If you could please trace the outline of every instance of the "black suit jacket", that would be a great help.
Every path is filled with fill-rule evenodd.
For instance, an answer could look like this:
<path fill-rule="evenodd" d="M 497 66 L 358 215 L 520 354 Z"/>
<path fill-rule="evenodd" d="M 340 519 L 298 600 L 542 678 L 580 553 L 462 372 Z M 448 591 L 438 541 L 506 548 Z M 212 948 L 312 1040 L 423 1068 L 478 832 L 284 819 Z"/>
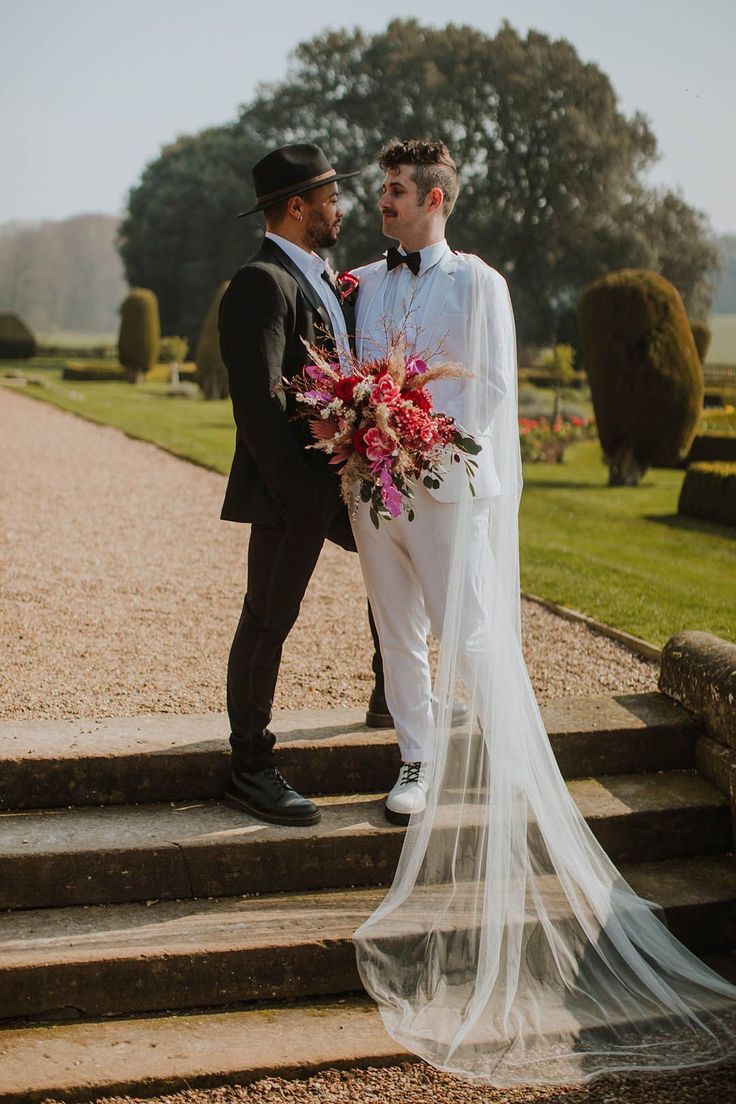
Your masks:
<path fill-rule="evenodd" d="M 322 346 L 334 344 L 329 315 L 306 277 L 277 244 L 266 237 L 257 253 L 236 273 L 222 299 L 219 314 L 220 348 L 227 369 L 236 427 L 236 447 L 221 515 L 227 521 L 281 524 L 302 519 L 337 493 L 338 477 L 325 454 L 304 447 L 313 442 L 306 419 L 295 417 L 298 408 L 293 394 L 280 388 L 281 380 L 299 374 L 309 358 L 302 339 Z M 349 335 L 354 333 L 353 309 L 343 305 Z"/>

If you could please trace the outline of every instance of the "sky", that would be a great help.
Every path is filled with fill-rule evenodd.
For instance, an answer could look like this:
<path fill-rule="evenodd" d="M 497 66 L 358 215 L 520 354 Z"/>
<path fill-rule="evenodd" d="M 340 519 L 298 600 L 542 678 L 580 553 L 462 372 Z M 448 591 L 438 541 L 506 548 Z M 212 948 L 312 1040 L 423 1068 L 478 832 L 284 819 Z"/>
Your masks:
<path fill-rule="evenodd" d="M 609 76 L 627 116 L 638 110 L 649 117 L 662 157 L 649 176 L 651 184 L 681 189 L 687 201 L 708 214 L 715 231 L 736 233 L 736 0 L 503 0 L 430 0 L 403 4 L 376 0 L 364 5 L 298 0 L 61 0 L 0 0 L 0 222 L 62 218 L 84 212 L 122 213 L 128 191 L 163 146 L 182 134 L 231 121 L 261 81 L 277 81 L 286 74 L 290 50 L 323 29 L 358 26 L 375 34 L 393 18 L 416 18 L 425 25 L 469 24 L 492 36 L 505 18 L 522 34 L 530 28 L 571 41 L 584 61 L 597 63 Z"/>

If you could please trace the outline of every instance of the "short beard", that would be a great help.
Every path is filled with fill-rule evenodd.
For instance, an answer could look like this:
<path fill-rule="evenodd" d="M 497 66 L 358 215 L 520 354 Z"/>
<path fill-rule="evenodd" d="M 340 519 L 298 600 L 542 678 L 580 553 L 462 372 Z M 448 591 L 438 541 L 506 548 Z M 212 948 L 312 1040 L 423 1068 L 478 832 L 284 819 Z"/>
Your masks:
<path fill-rule="evenodd" d="M 339 225 L 333 228 L 320 219 L 313 222 L 308 222 L 306 229 L 306 233 L 311 249 L 328 248 L 333 247 L 336 243 L 339 229 Z"/>

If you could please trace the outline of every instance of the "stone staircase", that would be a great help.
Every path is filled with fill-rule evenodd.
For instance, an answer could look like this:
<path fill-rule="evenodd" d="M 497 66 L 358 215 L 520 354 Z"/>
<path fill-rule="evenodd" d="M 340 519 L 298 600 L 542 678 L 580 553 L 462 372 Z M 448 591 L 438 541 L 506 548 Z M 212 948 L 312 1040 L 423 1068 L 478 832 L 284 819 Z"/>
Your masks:
<path fill-rule="evenodd" d="M 360 988 L 350 936 L 385 893 L 401 848 L 403 831 L 385 822 L 382 800 L 398 769 L 394 734 L 364 728 L 360 710 L 285 712 L 277 721 L 279 766 L 298 789 L 319 796 L 323 820 L 311 829 L 268 827 L 218 803 L 228 768 L 225 716 L 157 716 L 86 722 L 33 722 L 0 724 L 0 1066 L 0 1101 L 89 1100 L 106 1093 L 150 1094 L 182 1087 L 244 1081 L 269 1074 L 294 1075 L 326 1067 L 384 1063 L 408 1058 L 387 1036 Z M 542 710 L 554 750 L 573 797 L 600 841 L 639 893 L 662 904 L 675 935 L 729 973 L 736 942 L 736 877 L 729 798 L 693 769 L 701 722 L 662 694 L 554 701 Z"/>

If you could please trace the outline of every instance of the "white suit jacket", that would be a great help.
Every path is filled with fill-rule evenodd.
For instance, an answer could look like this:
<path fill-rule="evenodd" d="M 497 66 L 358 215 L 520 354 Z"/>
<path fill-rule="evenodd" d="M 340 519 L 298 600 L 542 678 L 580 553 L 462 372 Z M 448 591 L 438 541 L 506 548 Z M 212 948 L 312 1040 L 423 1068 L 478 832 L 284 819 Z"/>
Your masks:
<path fill-rule="evenodd" d="M 484 263 L 472 255 L 450 252 L 440 260 L 428 298 L 415 322 L 419 332 L 418 351 L 426 349 L 434 351 L 427 363 L 457 362 L 468 368 L 468 347 L 471 277 L 471 266 Z M 463 378 L 432 381 L 428 386 L 435 410 L 452 416 L 462 428 L 473 435 L 481 446 L 481 452 L 474 458 L 478 465 L 473 481 L 476 498 L 487 498 L 499 493 L 500 487 L 490 447 L 490 414 L 479 418 L 479 412 L 469 408 L 474 387 L 473 382 Z M 385 258 L 353 271 L 359 280 L 356 308 L 356 348 L 359 359 L 377 354 L 376 342 L 383 330 L 381 324 L 383 297 L 380 293 L 387 272 Z M 440 502 L 454 502 L 471 494 L 464 464 L 447 462 L 439 489 L 429 491 Z M 484 367 L 481 385 L 491 391 L 482 405 L 492 413 L 496 401 L 505 393 L 506 387 L 500 375 L 489 365 Z M 504 279 L 498 272 L 484 265 L 490 280 L 489 287 L 492 293 L 499 289 L 507 297 Z"/>

